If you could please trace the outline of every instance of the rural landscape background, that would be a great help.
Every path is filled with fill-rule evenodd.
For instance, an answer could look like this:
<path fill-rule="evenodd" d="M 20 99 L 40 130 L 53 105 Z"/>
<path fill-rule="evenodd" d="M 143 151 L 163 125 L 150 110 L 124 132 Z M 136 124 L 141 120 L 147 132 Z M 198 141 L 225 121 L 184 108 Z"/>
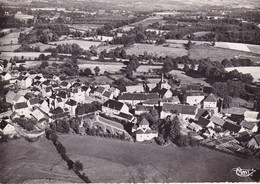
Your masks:
<path fill-rule="evenodd" d="M 260 182 L 260 176 L 260 0 L 186 0 L 55 0 L 0 0 L 0 7 L 0 183 L 117 183 L 200 182 Z M 255 169 L 251 176 L 241 177 L 236 173 L 236 168 Z"/>

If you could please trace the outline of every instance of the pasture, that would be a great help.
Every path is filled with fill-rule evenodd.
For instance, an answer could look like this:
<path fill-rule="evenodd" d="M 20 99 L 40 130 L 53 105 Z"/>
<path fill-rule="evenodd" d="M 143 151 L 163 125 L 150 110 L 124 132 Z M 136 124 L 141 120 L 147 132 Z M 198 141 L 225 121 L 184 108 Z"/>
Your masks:
<path fill-rule="evenodd" d="M 69 170 L 65 161 L 63 161 L 53 144 L 44 137 L 42 137 L 36 142 L 31 143 L 21 138 L 17 140 L 11 140 L 5 143 L 0 143 L 0 158 L 1 162 L 0 169 L 0 183 L 17 183 L 30 182 L 31 180 L 42 179 L 51 180 L 56 182 L 59 181 L 63 183 L 69 182 L 73 182 L 77 183 L 82 181 L 73 171 Z"/>
<path fill-rule="evenodd" d="M 165 24 L 166 22 L 166 20 L 163 20 L 163 17 L 157 16 L 153 17 L 149 17 L 141 21 L 137 22 L 136 22 L 130 25 L 134 26 L 143 25 L 141 26 L 146 27 L 151 24 L 158 22 L 160 24 Z"/>
<path fill-rule="evenodd" d="M 185 74 L 185 72 L 178 70 L 173 70 L 169 72 L 171 74 L 175 76 L 177 76 L 178 79 L 180 79 L 180 83 L 183 84 L 199 83 L 205 86 L 209 86 L 211 85 L 206 82 L 206 80 L 205 82 L 206 78 L 196 78 L 190 77 Z"/>
<path fill-rule="evenodd" d="M 80 61 L 79 66 L 79 68 L 84 70 L 86 68 L 90 68 L 94 74 L 94 69 L 97 65 L 100 69 L 100 72 L 98 73 L 102 74 L 106 71 L 113 73 L 116 72 L 120 71 L 120 69 L 122 69 L 125 65 L 123 63 L 115 62 L 106 62 L 90 61 Z"/>
<path fill-rule="evenodd" d="M 164 58 L 165 56 L 180 57 L 186 55 L 188 55 L 188 51 L 184 48 L 183 44 L 170 44 L 169 47 L 165 47 L 161 45 L 149 44 L 134 44 L 125 48 L 126 53 L 129 55 L 135 54 L 136 55 L 143 55 L 145 51 L 146 52 L 151 55 L 163 56 Z"/>
<path fill-rule="evenodd" d="M 92 46 L 96 46 L 100 45 L 101 42 L 93 41 L 76 40 L 64 40 L 62 41 L 51 42 L 48 44 L 52 45 L 65 44 L 71 44 L 75 43 L 79 45 L 79 46 L 85 50 L 87 50 Z"/>
<path fill-rule="evenodd" d="M 20 33 L 21 32 L 14 32 L 10 33 L 0 38 L 0 45 L 5 45 L 14 44 L 18 44 L 18 40 Z"/>
<path fill-rule="evenodd" d="M 17 45 L 19 44 L 15 45 L 4 45 L 0 46 L 0 52 L 13 52 L 21 46 L 22 45 Z"/>
<path fill-rule="evenodd" d="M 200 147 L 193 147 L 181 148 L 171 145 L 164 147 L 153 145 L 137 143 L 132 143 L 118 140 L 87 136 L 71 135 L 62 135 L 58 138 L 66 148 L 68 155 L 73 161 L 80 160 L 83 164 L 83 170 L 92 182 L 97 183 L 101 182 L 104 183 L 115 183 L 122 182 L 126 183 L 153 182 L 224 182 L 248 182 L 252 180 L 249 177 L 245 178 L 238 177 L 232 169 L 237 167 L 246 168 L 259 168 L 260 164 L 258 160 L 250 158 L 251 159 L 243 159 L 234 157 L 226 154 Z"/>
<path fill-rule="evenodd" d="M 249 73 L 250 74 L 251 74 L 254 79 L 253 81 L 256 82 L 260 82 L 260 67 L 258 66 L 250 66 L 246 67 L 231 67 L 225 68 L 228 72 L 236 69 L 237 70 L 240 72 L 244 73 L 245 74 Z"/>

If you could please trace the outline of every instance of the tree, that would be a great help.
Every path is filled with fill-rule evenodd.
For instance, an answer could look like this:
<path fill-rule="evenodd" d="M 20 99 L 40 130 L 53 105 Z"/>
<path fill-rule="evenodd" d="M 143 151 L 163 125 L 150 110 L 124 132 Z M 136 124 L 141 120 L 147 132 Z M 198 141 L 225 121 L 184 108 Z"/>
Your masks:
<path fill-rule="evenodd" d="M 102 53 L 99 54 L 99 59 L 100 61 L 104 61 L 104 54 Z"/>
<path fill-rule="evenodd" d="M 96 76 L 99 74 L 100 70 L 100 69 L 97 65 L 94 69 Z"/>
<path fill-rule="evenodd" d="M 78 159 L 74 164 L 74 170 L 78 171 L 82 171 L 83 169 L 83 165 Z"/>
<path fill-rule="evenodd" d="M 87 76 L 92 75 L 92 72 L 90 68 L 86 68 L 84 71 L 84 75 Z"/>
<path fill-rule="evenodd" d="M 160 45 L 166 43 L 166 40 L 164 36 L 162 37 L 160 37 L 156 42 L 156 44 Z"/>
<path fill-rule="evenodd" d="M 48 61 L 42 61 L 40 66 L 39 67 L 40 69 L 44 69 L 49 66 L 49 65 Z"/>

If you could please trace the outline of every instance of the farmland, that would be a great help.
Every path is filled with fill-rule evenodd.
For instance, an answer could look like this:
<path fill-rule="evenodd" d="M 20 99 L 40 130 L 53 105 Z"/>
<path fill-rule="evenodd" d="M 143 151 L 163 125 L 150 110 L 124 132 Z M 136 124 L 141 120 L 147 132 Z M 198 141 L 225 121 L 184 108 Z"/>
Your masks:
<path fill-rule="evenodd" d="M 183 56 L 188 54 L 187 49 L 186 51 L 183 45 L 184 44 L 170 44 L 170 46 L 168 47 L 164 47 L 161 45 L 142 44 L 135 44 L 131 46 L 130 46 L 125 49 L 127 54 L 132 55 L 132 54 L 139 55 L 143 55 L 145 51 L 146 52 L 151 55 L 164 56 L 164 57 L 168 55 L 169 56 L 176 57 Z"/>
<path fill-rule="evenodd" d="M 260 163 L 253 159 L 244 159 L 238 158 L 218 152 L 198 147 L 179 148 L 172 145 L 163 148 L 158 146 L 118 141 L 110 139 L 104 139 L 97 137 L 85 137 L 74 135 L 63 135 L 58 137 L 66 149 L 69 156 L 72 160 L 80 160 L 83 164 L 84 171 L 92 182 L 176 182 L 223 182 L 227 181 L 238 182 L 247 182 L 251 181 L 250 178 L 239 178 L 232 169 L 236 167 L 246 168 L 259 167 Z M 187 178 L 187 172 L 191 176 Z"/>
<path fill-rule="evenodd" d="M 58 181 L 63 182 L 82 182 L 72 170 L 68 170 L 66 162 L 62 160 L 52 143 L 45 138 L 40 138 L 39 141 L 31 143 L 23 139 L 15 140 L 10 141 L 6 143 L 0 143 L 0 157 L 1 161 L 0 170 L 0 183 L 18 183 L 29 182 L 30 180 L 41 179 Z"/>
<path fill-rule="evenodd" d="M 252 75 L 254 79 L 254 82 L 260 82 L 260 67 L 229 67 L 224 69 L 228 70 L 226 71 L 231 71 L 236 69 L 237 70 L 240 72 L 244 73 L 244 74 L 248 73 Z"/>
<path fill-rule="evenodd" d="M 78 40 L 63 40 L 65 41 L 60 41 L 52 42 L 48 43 L 51 45 L 66 44 L 71 44 L 75 43 L 79 45 L 79 46 L 85 50 L 87 50 L 92 46 L 96 46 L 100 45 L 101 42 L 90 41 Z"/>

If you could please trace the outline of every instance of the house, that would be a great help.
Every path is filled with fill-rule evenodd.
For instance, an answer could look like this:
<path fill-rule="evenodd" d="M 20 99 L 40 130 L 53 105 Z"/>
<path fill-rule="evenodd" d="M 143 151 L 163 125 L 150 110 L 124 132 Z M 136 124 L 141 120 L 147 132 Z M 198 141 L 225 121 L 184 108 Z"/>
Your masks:
<path fill-rule="evenodd" d="M 171 115 L 176 114 L 182 117 L 183 120 L 194 119 L 197 113 L 197 107 L 195 106 L 184 105 L 176 104 L 163 104 L 162 109 L 160 114 L 160 118 L 163 119 L 164 119 L 168 116 L 173 116 Z"/>
<path fill-rule="evenodd" d="M 52 94 L 52 88 L 50 87 L 45 87 L 47 88 L 42 88 L 42 96 L 45 97 L 50 97 Z"/>
<path fill-rule="evenodd" d="M 31 113 L 31 116 L 37 120 L 39 122 L 46 120 L 47 122 L 49 120 L 48 116 L 41 110 L 38 108 L 34 109 Z"/>
<path fill-rule="evenodd" d="M 31 86 L 33 81 L 33 79 L 29 77 L 25 76 L 21 81 L 20 86 L 22 89 L 25 89 Z"/>
<path fill-rule="evenodd" d="M 163 106 L 164 103 L 175 104 L 180 104 L 181 103 L 178 96 L 172 96 L 171 98 L 165 99 L 161 99 L 160 104 L 160 106 Z"/>
<path fill-rule="evenodd" d="M 158 137 L 158 132 L 151 130 L 150 126 L 149 128 L 149 123 L 145 118 L 140 121 L 142 122 L 140 122 L 138 127 L 134 133 L 136 137 L 136 140 L 139 142 L 147 141 L 151 140 L 156 137 Z"/>
<path fill-rule="evenodd" d="M 224 123 L 225 125 L 225 120 L 215 115 L 213 115 L 210 119 L 211 123 L 212 122 L 217 126 L 223 127 Z"/>
<path fill-rule="evenodd" d="M 1 74 L 1 78 L 3 81 L 7 81 L 11 79 L 12 77 L 10 73 L 5 73 L 7 72 Z"/>
<path fill-rule="evenodd" d="M 114 98 L 115 97 L 118 97 L 120 93 L 120 90 L 116 88 L 112 87 L 109 89 L 112 93 Z"/>
<path fill-rule="evenodd" d="M 13 134 L 17 131 L 15 131 L 15 127 L 7 122 L 8 121 L 2 120 L 0 123 L 0 132 L 1 132 L 5 135 L 15 135 Z"/>
<path fill-rule="evenodd" d="M 85 100 L 85 92 L 81 90 L 81 89 L 79 86 L 78 88 L 74 88 L 70 89 L 70 95 L 71 99 L 72 99 L 80 103 L 83 103 Z"/>
<path fill-rule="evenodd" d="M 34 98 L 32 98 L 27 101 L 27 104 L 30 109 L 32 109 L 36 107 L 39 107 L 40 105 L 40 99 L 36 97 Z"/>
<path fill-rule="evenodd" d="M 121 112 L 117 115 L 114 116 L 117 118 L 128 122 L 136 124 L 135 123 L 137 122 L 137 118 L 132 115 L 133 114 L 127 113 L 129 114 Z"/>
<path fill-rule="evenodd" d="M 54 107 L 57 108 L 58 107 L 65 108 L 65 101 L 60 98 L 60 97 L 56 98 L 55 98 L 53 102 L 54 103 Z"/>
<path fill-rule="evenodd" d="M 46 100 L 42 100 L 38 103 L 40 104 L 39 107 L 41 110 L 47 113 L 51 112 L 50 111 L 50 109 L 47 101 Z"/>
<path fill-rule="evenodd" d="M 253 133 L 257 132 L 258 131 L 258 127 L 257 123 L 251 122 L 249 122 L 245 120 L 243 120 L 240 124 L 240 126 L 247 130 L 248 132 Z"/>
<path fill-rule="evenodd" d="M 107 101 L 105 100 L 112 99 L 113 99 L 113 93 L 109 91 L 106 90 L 102 95 L 102 100 Z"/>
<path fill-rule="evenodd" d="M 200 105 L 203 100 L 205 97 L 204 93 L 202 92 L 188 92 L 184 94 L 183 99 L 186 104 L 193 105 Z"/>
<path fill-rule="evenodd" d="M 41 88 L 44 89 L 48 87 L 51 87 L 51 80 L 45 80 L 45 81 L 41 83 Z"/>
<path fill-rule="evenodd" d="M 248 147 L 255 149 L 260 149 L 260 134 L 259 134 L 255 136 L 248 142 Z"/>
<path fill-rule="evenodd" d="M 65 104 L 65 108 L 67 108 L 68 109 L 71 116 L 75 116 L 76 114 L 77 102 L 74 100 L 70 99 L 68 100 L 67 100 Z"/>
<path fill-rule="evenodd" d="M 70 88 L 71 84 L 68 82 L 64 81 L 59 84 L 61 88 L 66 89 Z"/>
<path fill-rule="evenodd" d="M 121 102 L 114 100 L 110 99 L 106 101 L 102 106 L 102 112 L 109 115 L 114 114 L 120 114 L 122 112 L 128 114 L 129 114 L 129 107 L 125 104 Z"/>
<path fill-rule="evenodd" d="M 24 115 L 26 117 L 30 117 L 30 111 L 27 104 L 24 102 L 20 102 L 22 103 L 17 103 L 13 105 L 13 112 L 15 112 L 20 116 Z"/>
<path fill-rule="evenodd" d="M 153 107 L 157 106 L 157 108 L 160 104 L 160 99 L 149 99 L 151 100 L 147 100 L 143 102 L 142 101 L 142 105 L 146 107 Z"/>
<path fill-rule="evenodd" d="M 204 129 L 206 130 L 202 133 L 203 136 L 208 138 L 211 137 L 215 136 L 216 134 L 214 130 L 209 128 L 208 129 Z"/>
<path fill-rule="evenodd" d="M 134 106 L 139 103 L 141 103 L 145 101 L 155 99 L 159 99 L 159 94 L 157 93 L 151 93 L 147 94 L 141 93 L 124 93 L 118 97 L 118 101 L 122 102 L 123 103 L 129 104 L 133 106 Z"/>
<path fill-rule="evenodd" d="M 81 92 L 82 91 L 84 95 L 84 99 L 88 96 L 90 95 L 91 88 L 86 86 L 82 86 L 81 88 Z"/>
<path fill-rule="evenodd" d="M 144 93 L 145 92 L 144 88 L 142 84 L 139 85 L 129 86 L 124 87 L 126 88 L 126 92 L 129 93 Z"/>
<path fill-rule="evenodd" d="M 203 129 L 202 127 L 197 124 L 193 122 L 189 124 L 187 128 L 188 128 L 196 132 L 198 132 Z"/>
<path fill-rule="evenodd" d="M 56 96 L 56 98 L 60 97 L 64 102 L 67 101 L 70 96 L 68 92 L 66 91 L 59 91 Z"/>
<path fill-rule="evenodd" d="M 215 124 L 208 119 L 204 118 L 205 117 L 200 117 L 197 122 L 197 124 L 203 128 L 210 128 L 214 129 L 215 125 Z"/>
<path fill-rule="evenodd" d="M 93 95 L 97 97 L 102 98 L 102 94 L 105 92 L 106 88 L 104 87 L 98 86 L 100 87 L 97 87 L 94 91 Z"/>
<path fill-rule="evenodd" d="M 195 120 L 199 120 L 200 117 L 204 117 L 205 118 L 209 116 L 208 110 L 207 109 L 199 108 L 198 107 L 197 115 L 196 113 Z"/>
<path fill-rule="evenodd" d="M 259 112 L 255 111 L 248 111 L 248 110 L 244 112 L 244 120 L 251 122 L 255 122 L 259 121 Z"/>
<path fill-rule="evenodd" d="M 212 109 L 217 112 L 218 108 L 217 107 L 217 98 L 212 93 L 206 97 L 203 102 L 203 108 L 206 109 Z"/>
<path fill-rule="evenodd" d="M 136 105 L 135 110 L 135 115 L 138 115 L 139 116 L 144 113 L 149 113 L 151 109 L 155 109 L 152 107 L 140 105 Z"/>
<path fill-rule="evenodd" d="M 13 112 L 10 116 L 11 121 L 12 120 L 20 117 L 16 112 Z"/>
<path fill-rule="evenodd" d="M 9 90 L 5 97 L 6 101 L 7 102 L 11 104 L 15 103 L 14 102 L 14 97 L 16 96 L 16 92 L 15 94 L 14 92 Z"/>
<path fill-rule="evenodd" d="M 157 93 L 159 94 L 160 98 L 163 98 L 161 99 L 166 98 L 171 98 L 173 94 L 170 89 L 162 88 L 163 89 L 154 88 L 156 89 L 152 90 L 152 92 Z"/>
<path fill-rule="evenodd" d="M 157 85 L 157 83 L 150 83 L 146 84 L 147 91 L 151 92 L 151 91 L 155 89 Z"/>
<path fill-rule="evenodd" d="M 242 127 L 238 125 L 233 124 L 228 122 L 225 122 L 223 126 L 224 129 L 229 131 L 234 134 L 240 133 L 246 130 Z"/>

